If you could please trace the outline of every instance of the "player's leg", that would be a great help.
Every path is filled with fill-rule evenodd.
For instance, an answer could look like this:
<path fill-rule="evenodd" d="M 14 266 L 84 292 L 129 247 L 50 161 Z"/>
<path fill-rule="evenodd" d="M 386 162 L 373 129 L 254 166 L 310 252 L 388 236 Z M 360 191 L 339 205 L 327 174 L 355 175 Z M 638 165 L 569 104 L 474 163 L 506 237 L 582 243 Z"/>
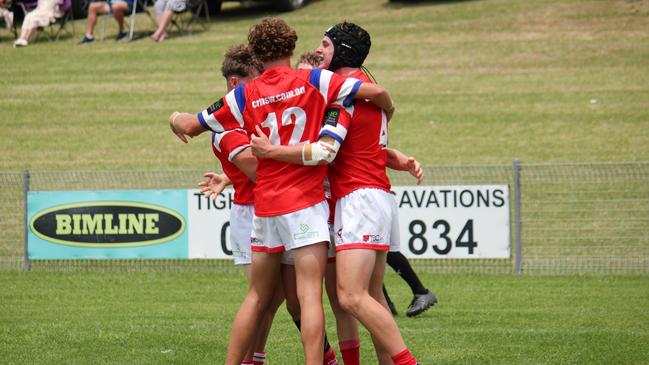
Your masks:
<path fill-rule="evenodd" d="M 345 365 L 356 365 L 360 364 L 360 341 L 357 322 L 353 315 L 343 309 L 339 302 L 336 287 L 336 265 L 334 260 L 327 264 L 325 278 L 325 285 L 330 305 L 336 320 L 336 325 L 340 351 Z"/>
<path fill-rule="evenodd" d="M 415 316 L 423 312 L 436 303 L 437 301 L 435 294 L 425 287 L 421 282 L 418 276 L 410 264 L 407 258 L 399 251 L 392 251 L 388 253 L 387 260 L 388 265 L 409 285 L 413 294 L 413 299 L 406 313 L 409 316 Z"/>
<path fill-rule="evenodd" d="M 377 251 L 368 249 L 349 249 L 337 252 L 337 262 L 336 260 L 338 283 L 338 297 L 341 305 L 364 325 L 376 338 L 381 345 L 388 351 L 390 355 L 398 353 L 406 347 L 400 335 L 396 323 L 389 312 L 380 303 L 370 296 L 369 291 L 370 282 L 377 259 Z"/>
<path fill-rule="evenodd" d="M 281 255 L 262 252 L 253 252 L 253 262 L 251 269 L 250 285 L 247 294 L 236 315 L 232 328 L 226 361 L 227 365 L 239 365 L 244 358 L 247 351 L 252 347 L 258 325 L 271 302 L 277 285 L 280 279 L 279 271 L 280 259 Z"/>
<path fill-rule="evenodd" d="M 385 271 L 385 252 L 377 252 L 377 260 L 370 282 L 369 291 L 371 296 L 385 308 L 390 310 L 384 290 L 383 282 Z M 379 365 L 392 365 L 392 360 L 388 351 L 388 350 L 383 347 L 378 340 L 372 334 L 372 338 Z"/>
<path fill-rule="evenodd" d="M 292 250 L 295 262 L 296 284 L 298 298 L 300 305 L 301 333 L 305 356 L 305 363 L 309 365 L 321 365 L 323 361 L 324 331 L 324 315 L 322 303 L 322 287 L 326 264 L 327 241 L 297 248 Z"/>

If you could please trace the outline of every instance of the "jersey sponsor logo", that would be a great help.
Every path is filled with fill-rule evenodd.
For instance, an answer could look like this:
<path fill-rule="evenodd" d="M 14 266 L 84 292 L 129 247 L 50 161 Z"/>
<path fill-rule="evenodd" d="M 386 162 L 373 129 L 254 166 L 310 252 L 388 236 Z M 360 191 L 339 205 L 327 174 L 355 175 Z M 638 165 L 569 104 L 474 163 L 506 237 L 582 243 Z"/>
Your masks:
<path fill-rule="evenodd" d="M 378 234 L 364 234 L 363 237 L 363 242 L 368 243 L 382 243 L 384 240 L 382 235 Z"/>
<path fill-rule="evenodd" d="M 291 90 L 274 95 L 261 98 L 252 101 L 252 107 L 255 108 L 281 101 L 285 101 L 294 97 L 302 95 L 306 93 L 306 88 L 303 86 L 292 90 Z"/>
<path fill-rule="evenodd" d="M 325 110 L 324 116 L 323 125 L 329 125 L 334 127 L 337 126 L 340 115 L 340 110 L 335 108 L 329 108 Z"/>
<path fill-rule="evenodd" d="M 178 213 L 170 209 L 150 204 L 126 202 L 112 202 L 98 201 L 96 202 L 84 202 L 55 207 L 37 213 L 31 221 L 31 229 L 41 239 L 55 243 L 69 246 L 99 248 L 135 247 L 159 244 L 176 238 L 184 231 L 185 225 L 183 217 Z"/>
<path fill-rule="evenodd" d="M 319 233 L 318 232 L 310 231 L 310 229 L 309 225 L 305 224 L 300 224 L 299 227 L 299 232 L 297 232 L 293 233 L 293 236 L 294 240 L 300 240 L 318 237 Z"/>
<path fill-rule="evenodd" d="M 223 98 L 222 98 L 218 100 L 206 109 L 208 114 L 213 114 L 217 111 L 224 106 Z"/>

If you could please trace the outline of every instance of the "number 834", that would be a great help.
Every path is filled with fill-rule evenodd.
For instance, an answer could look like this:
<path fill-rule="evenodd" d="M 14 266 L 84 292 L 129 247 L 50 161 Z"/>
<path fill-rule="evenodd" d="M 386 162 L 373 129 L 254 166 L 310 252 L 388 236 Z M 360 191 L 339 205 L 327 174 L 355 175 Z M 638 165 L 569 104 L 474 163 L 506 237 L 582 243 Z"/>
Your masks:
<path fill-rule="evenodd" d="M 439 255 L 448 255 L 454 247 L 459 248 L 466 248 L 469 255 L 473 255 L 478 243 L 474 240 L 473 219 L 467 220 L 460 232 L 455 238 L 451 234 L 451 226 L 448 221 L 441 219 L 434 221 L 431 227 L 431 233 L 427 232 L 428 226 L 424 221 L 415 219 L 409 223 L 408 230 L 410 235 L 408 241 L 408 247 L 411 252 L 416 255 L 421 255 L 425 254 L 430 242 L 427 237 L 431 236 L 430 246 L 435 253 Z"/>

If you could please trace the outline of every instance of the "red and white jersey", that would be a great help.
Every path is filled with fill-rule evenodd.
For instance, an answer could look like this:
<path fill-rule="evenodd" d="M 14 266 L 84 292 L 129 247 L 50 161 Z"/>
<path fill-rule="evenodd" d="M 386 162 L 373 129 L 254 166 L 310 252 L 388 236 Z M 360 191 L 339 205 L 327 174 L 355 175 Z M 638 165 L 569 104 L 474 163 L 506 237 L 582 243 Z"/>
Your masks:
<path fill-rule="evenodd" d="M 333 163 L 329 165 L 328 176 L 330 181 L 333 198 L 339 199 L 358 189 L 365 188 L 377 188 L 390 192 L 391 184 L 386 172 L 387 158 L 388 120 L 384 112 L 378 107 L 366 100 L 357 100 L 353 105 L 344 105 L 351 116 L 351 122 L 347 125 L 340 123 L 333 125 L 325 120 L 320 136 L 326 134 L 338 140 L 342 145 Z M 357 70 L 349 76 L 366 82 L 372 82 L 361 70 Z"/>
<path fill-rule="evenodd" d="M 355 79 L 343 77 L 326 70 L 294 70 L 288 67 L 278 66 L 266 70 L 258 79 L 234 89 L 223 98 L 198 114 L 198 118 L 203 127 L 218 133 L 239 128 L 246 130 L 250 134 L 255 132 L 255 126 L 259 125 L 274 145 L 294 145 L 317 140 L 326 104 L 336 103 L 346 106 L 352 105 L 354 96 L 362 82 Z M 324 200 L 323 181 L 326 171 L 326 166 L 304 166 L 285 163 L 268 159 L 261 159 L 257 171 L 257 183 L 255 193 L 255 215 L 262 217 L 277 216 L 297 211 L 314 205 Z"/>
<path fill-rule="evenodd" d="M 234 203 L 241 205 L 253 204 L 255 183 L 250 180 L 238 167 L 231 162 L 236 155 L 249 146 L 250 141 L 248 135 L 245 131 L 239 129 L 220 133 L 212 133 L 212 149 L 214 154 L 219 160 L 222 166 L 223 171 L 232 182 L 234 190 Z"/>

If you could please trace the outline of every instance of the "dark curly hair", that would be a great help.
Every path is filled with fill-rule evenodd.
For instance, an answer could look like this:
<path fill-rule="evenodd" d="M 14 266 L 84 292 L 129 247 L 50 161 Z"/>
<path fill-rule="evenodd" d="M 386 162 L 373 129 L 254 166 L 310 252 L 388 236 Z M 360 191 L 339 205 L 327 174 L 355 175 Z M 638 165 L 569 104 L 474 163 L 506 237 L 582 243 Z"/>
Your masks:
<path fill-rule="evenodd" d="M 322 59 L 320 55 L 313 51 L 309 51 L 311 52 L 306 52 L 300 55 L 296 63 L 296 68 L 298 67 L 297 66 L 303 63 L 310 65 L 315 68 L 319 67 L 322 61 Z"/>
<path fill-rule="evenodd" d="M 251 28 L 248 35 L 248 45 L 253 55 L 262 62 L 272 61 L 292 55 L 298 37 L 296 31 L 287 24 L 283 19 L 277 18 L 264 18 Z"/>
<path fill-rule="evenodd" d="M 236 76 L 245 77 L 249 75 L 254 68 L 261 73 L 262 73 L 264 69 L 262 64 L 256 59 L 245 45 L 239 44 L 231 47 L 226 51 L 221 68 L 222 75 L 226 78 L 236 75 Z"/>

